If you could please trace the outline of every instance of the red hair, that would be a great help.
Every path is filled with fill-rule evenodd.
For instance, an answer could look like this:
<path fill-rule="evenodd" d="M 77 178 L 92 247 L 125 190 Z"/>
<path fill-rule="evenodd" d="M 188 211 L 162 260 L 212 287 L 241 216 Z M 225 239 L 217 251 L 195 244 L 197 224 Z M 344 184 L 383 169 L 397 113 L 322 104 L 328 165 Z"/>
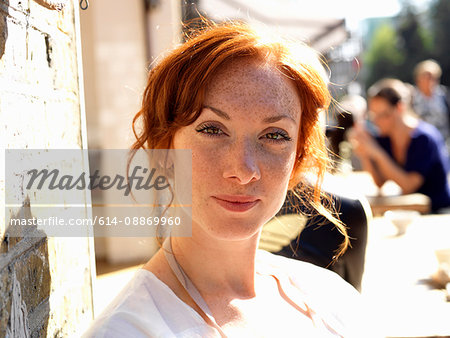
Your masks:
<path fill-rule="evenodd" d="M 331 96 L 328 90 L 325 72 L 315 52 L 305 45 L 262 35 L 243 23 L 227 23 L 219 25 L 208 24 L 206 28 L 199 30 L 182 45 L 172 51 L 151 69 L 143 96 L 142 108 L 133 119 L 133 131 L 137 139 L 132 148 L 132 152 L 141 148 L 154 149 L 171 149 L 174 134 L 182 127 L 192 124 L 202 112 L 206 86 L 218 70 L 229 62 L 238 58 L 249 57 L 267 60 L 295 84 L 300 99 L 302 111 L 299 138 L 297 144 L 297 157 L 292 178 L 289 183 L 289 189 L 304 187 L 305 173 L 312 173 L 316 180 L 312 189 L 312 204 L 333 222 L 346 237 L 345 248 L 348 240 L 343 225 L 324 208 L 321 201 L 321 184 L 328 165 L 328 159 L 323 130 L 319 120 L 319 114 L 327 109 L 331 101 Z M 140 122 L 140 132 L 135 126 Z"/>

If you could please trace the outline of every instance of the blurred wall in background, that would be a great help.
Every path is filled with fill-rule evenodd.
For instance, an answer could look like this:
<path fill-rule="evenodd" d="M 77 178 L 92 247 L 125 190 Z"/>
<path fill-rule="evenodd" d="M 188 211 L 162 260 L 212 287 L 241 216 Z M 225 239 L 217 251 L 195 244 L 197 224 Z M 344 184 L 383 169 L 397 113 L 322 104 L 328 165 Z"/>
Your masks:
<path fill-rule="evenodd" d="M 91 2 L 88 10 L 81 12 L 81 26 L 88 140 L 89 149 L 128 149 L 134 141 L 131 126 L 132 118 L 140 109 L 142 94 L 145 87 L 148 70 L 161 54 L 171 49 L 181 41 L 181 2 L 177 0 L 151 1 L 133 0 L 126 1 L 114 0 L 96 0 Z M 113 264 L 134 262 L 139 263 L 147 261 L 158 248 L 155 238 L 116 238 L 112 237 L 104 238 L 95 238 L 96 257 Z M 101 166 L 112 165 L 97 159 Z"/>

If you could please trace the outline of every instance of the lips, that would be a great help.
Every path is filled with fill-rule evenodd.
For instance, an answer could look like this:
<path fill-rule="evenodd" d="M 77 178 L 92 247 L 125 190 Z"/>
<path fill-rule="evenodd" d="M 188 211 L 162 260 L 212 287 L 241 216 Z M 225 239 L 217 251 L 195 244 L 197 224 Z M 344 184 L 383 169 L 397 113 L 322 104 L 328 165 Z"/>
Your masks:
<path fill-rule="evenodd" d="M 244 212 L 250 210 L 260 202 L 260 199 L 253 196 L 235 195 L 218 195 L 216 196 L 212 196 L 215 201 L 226 210 L 234 212 Z"/>

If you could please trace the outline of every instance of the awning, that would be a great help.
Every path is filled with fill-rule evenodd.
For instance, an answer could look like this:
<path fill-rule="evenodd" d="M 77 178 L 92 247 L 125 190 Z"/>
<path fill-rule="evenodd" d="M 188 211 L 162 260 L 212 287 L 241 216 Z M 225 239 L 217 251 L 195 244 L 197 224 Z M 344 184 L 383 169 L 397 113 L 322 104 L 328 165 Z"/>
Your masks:
<path fill-rule="evenodd" d="M 256 26 L 267 26 L 272 28 L 286 36 L 304 41 L 317 50 L 322 53 L 326 53 L 330 48 L 339 44 L 347 39 L 347 32 L 345 26 L 345 19 L 341 18 L 329 18 L 321 17 L 320 14 L 307 13 L 307 9 L 301 9 L 296 1 L 276 0 L 200 0 L 198 4 L 200 12 L 206 14 L 207 17 L 217 21 L 222 21 L 232 19 L 242 20 Z"/>

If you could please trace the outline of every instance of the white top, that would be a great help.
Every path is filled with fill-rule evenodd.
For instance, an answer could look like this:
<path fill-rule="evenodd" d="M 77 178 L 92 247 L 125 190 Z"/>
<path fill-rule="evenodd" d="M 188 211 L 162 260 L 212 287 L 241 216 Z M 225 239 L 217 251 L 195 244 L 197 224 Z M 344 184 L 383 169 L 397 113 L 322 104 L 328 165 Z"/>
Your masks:
<path fill-rule="evenodd" d="M 311 264 L 271 254 L 264 251 L 258 251 L 257 260 L 257 273 L 274 276 L 279 281 L 284 292 L 293 300 L 302 308 L 306 305 L 313 313 L 311 327 L 304 329 L 312 332 L 305 332 L 301 326 L 290 336 L 319 337 L 369 337 L 374 333 L 366 326 L 358 292 L 335 273 Z M 219 331 L 208 325 L 197 312 L 177 297 L 172 290 L 152 273 L 144 269 L 139 269 L 133 278 L 112 302 L 94 322 L 83 337 L 220 337 Z"/>

